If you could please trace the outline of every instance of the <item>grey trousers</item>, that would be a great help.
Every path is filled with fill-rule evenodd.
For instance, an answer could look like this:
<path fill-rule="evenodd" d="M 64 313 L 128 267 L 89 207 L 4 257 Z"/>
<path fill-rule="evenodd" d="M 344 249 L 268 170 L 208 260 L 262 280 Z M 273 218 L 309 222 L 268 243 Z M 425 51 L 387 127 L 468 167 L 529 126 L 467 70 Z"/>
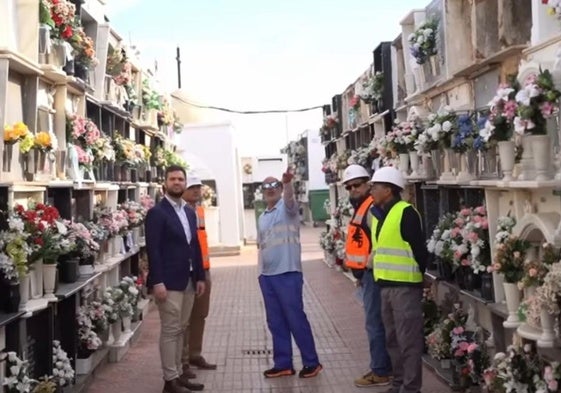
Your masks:
<path fill-rule="evenodd" d="M 422 302 L 422 287 L 406 286 L 396 287 L 381 287 L 382 307 L 382 316 L 386 334 L 386 347 L 391 359 L 394 378 L 391 393 L 420 393 L 422 385 L 422 357 L 424 345 Z"/>

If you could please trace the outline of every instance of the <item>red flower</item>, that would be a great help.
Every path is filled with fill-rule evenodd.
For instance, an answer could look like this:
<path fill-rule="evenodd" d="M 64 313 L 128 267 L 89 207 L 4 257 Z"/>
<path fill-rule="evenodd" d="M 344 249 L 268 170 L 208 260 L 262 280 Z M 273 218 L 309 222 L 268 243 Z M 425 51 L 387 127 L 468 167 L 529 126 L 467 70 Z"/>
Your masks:
<path fill-rule="evenodd" d="M 73 36 L 73 31 L 71 26 L 69 25 L 67 25 L 62 33 L 62 37 L 65 38 L 69 38 Z"/>
<path fill-rule="evenodd" d="M 548 0 L 542 0 L 542 4 L 546 4 L 547 5 L 548 4 Z"/>

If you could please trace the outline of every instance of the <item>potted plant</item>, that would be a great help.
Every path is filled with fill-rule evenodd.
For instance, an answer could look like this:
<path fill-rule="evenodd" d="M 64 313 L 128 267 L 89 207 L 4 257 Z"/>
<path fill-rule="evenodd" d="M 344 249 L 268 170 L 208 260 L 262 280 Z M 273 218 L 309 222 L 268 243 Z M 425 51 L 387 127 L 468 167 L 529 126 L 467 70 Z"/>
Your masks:
<path fill-rule="evenodd" d="M 28 374 L 28 362 L 20 359 L 15 352 L 9 352 L 4 355 L 7 363 L 6 368 L 8 370 L 8 374 L 3 383 L 7 390 L 7 393 L 30 393 L 33 385 L 36 381 L 30 378 Z"/>

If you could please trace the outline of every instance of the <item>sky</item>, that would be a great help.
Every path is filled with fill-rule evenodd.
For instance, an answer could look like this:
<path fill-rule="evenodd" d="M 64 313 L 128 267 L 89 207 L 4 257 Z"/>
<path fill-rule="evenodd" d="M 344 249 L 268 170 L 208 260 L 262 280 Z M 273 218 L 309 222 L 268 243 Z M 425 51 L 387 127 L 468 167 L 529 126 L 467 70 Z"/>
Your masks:
<path fill-rule="evenodd" d="M 163 89 L 170 92 L 177 89 L 176 46 L 181 48 L 181 60 L 182 88 L 193 102 L 237 110 L 297 109 L 329 104 L 334 95 L 341 93 L 365 71 L 372 62 L 372 52 L 381 41 L 393 41 L 401 32 L 400 21 L 413 9 L 426 7 L 430 0 L 283 0 L 107 0 L 107 12 L 111 25 L 126 41 L 138 47 L 143 65 L 152 67 L 157 60 L 159 80 Z M 278 154 L 281 148 L 308 129 L 318 129 L 322 123 L 322 111 L 318 109 L 311 112 L 268 115 L 237 115 L 215 111 L 204 113 L 217 121 L 229 120 L 233 123 L 240 156 L 260 156 Z"/>

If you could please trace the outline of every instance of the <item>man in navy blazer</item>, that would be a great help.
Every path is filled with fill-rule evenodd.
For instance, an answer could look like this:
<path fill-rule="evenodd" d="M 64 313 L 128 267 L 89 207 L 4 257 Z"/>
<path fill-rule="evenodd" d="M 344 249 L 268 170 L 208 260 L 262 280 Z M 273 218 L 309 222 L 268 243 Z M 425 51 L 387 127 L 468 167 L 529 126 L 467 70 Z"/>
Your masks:
<path fill-rule="evenodd" d="M 160 354 L 165 383 L 162 393 L 187 393 L 191 390 L 202 390 L 205 385 L 192 383 L 179 378 L 182 367 L 181 359 L 184 333 L 188 325 L 195 297 L 203 294 L 205 289 L 205 273 L 203 269 L 201 250 L 197 235 L 196 215 L 193 210 L 188 208 L 182 198 L 186 185 L 186 174 L 184 168 L 177 166 L 169 166 L 165 172 L 165 197 L 148 211 L 145 223 L 145 233 L 149 267 L 147 286 L 152 291 L 159 311 L 161 324 L 160 345 Z"/>

